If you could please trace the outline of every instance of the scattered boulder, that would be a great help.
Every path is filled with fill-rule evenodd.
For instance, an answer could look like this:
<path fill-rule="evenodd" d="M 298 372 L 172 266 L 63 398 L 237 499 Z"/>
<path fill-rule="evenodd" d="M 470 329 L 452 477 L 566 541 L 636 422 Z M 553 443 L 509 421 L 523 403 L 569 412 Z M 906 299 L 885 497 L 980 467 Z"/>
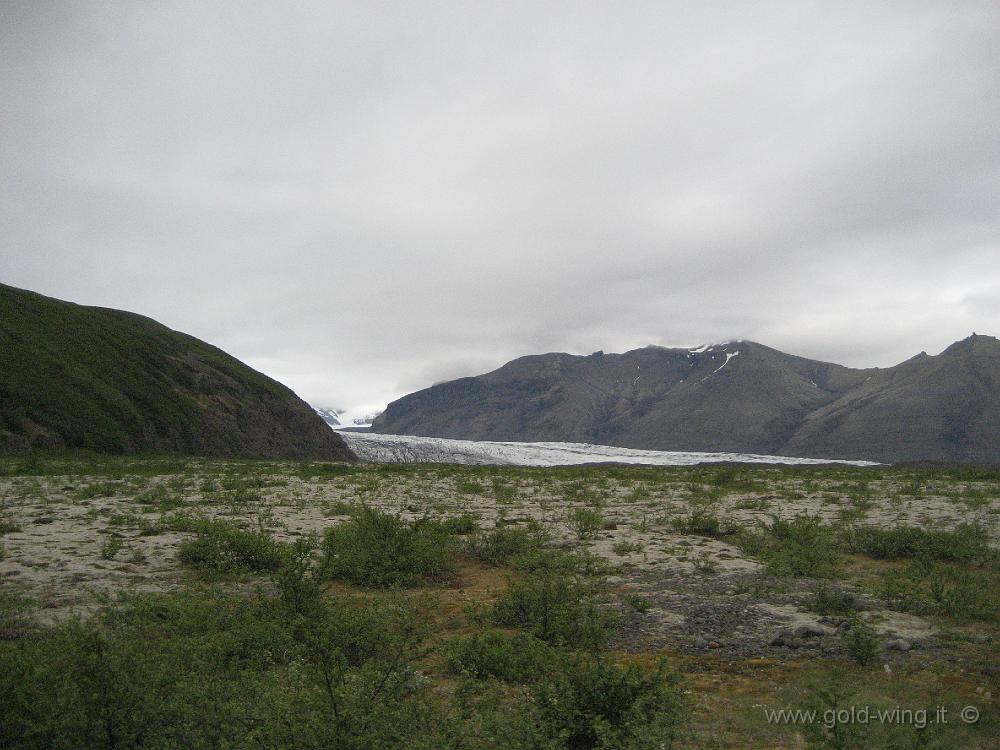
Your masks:
<path fill-rule="evenodd" d="M 785 629 L 776 635 L 771 641 L 770 645 L 777 647 L 783 646 L 788 648 L 797 649 L 802 647 L 803 643 L 802 639 L 796 635 L 791 629 Z"/>
<path fill-rule="evenodd" d="M 839 630 L 850 628 L 850 623 L 849 619 L 844 617 L 824 616 L 817 621 L 821 624 L 830 626 Z"/>
<path fill-rule="evenodd" d="M 794 635 L 800 638 L 823 637 L 836 635 L 838 629 L 819 623 L 807 623 L 797 627 L 794 632 Z"/>

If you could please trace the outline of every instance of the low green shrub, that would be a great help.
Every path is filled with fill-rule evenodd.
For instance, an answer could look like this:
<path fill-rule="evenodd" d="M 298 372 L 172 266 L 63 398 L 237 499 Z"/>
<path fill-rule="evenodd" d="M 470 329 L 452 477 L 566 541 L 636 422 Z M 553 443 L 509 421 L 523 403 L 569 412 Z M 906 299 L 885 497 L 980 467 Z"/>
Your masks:
<path fill-rule="evenodd" d="M 279 601 L 205 589 L 188 589 L 172 594 L 133 596 L 87 620 L 71 620 L 29 638 L 0 642 L 0 747 L 35 748 L 230 747 L 304 747 L 349 750 L 456 747 L 448 739 L 458 733 L 451 718 L 434 704 L 411 665 L 416 652 L 410 614 L 399 607 L 329 601 L 309 621 L 291 617 Z"/>
<path fill-rule="evenodd" d="M 462 494 L 479 495 L 484 492 L 484 486 L 477 478 L 460 478 L 456 480 L 455 485 L 456 491 Z"/>
<path fill-rule="evenodd" d="M 556 652 L 552 646 L 527 633 L 508 634 L 500 631 L 483 631 L 467 638 L 451 640 L 441 647 L 448 669 L 455 674 L 466 674 L 481 679 L 491 677 L 513 683 L 528 683 L 538 678 L 553 667 L 556 661 Z"/>
<path fill-rule="evenodd" d="M 642 748 L 671 748 L 678 739 L 686 711 L 677 676 L 662 661 L 656 670 L 646 670 L 636 666 L 621 667 L 602 659 L 570 659 L 551 679 L 537 682 L 532 691 L 543 736 L 554 744 L 545 747 L 569 748 L 573 750 L 626 750 Z"/>
<path fill-rule="evenodd" d="M 539 523 L 533 521 L 523 526 L 506 526 L 487 531 L 479 531 L 468 538 L 465 545 L 465 550 L 474 557 L 495 566 L 504 565 L 513 558 L 534 552 L 542 547 L 549 539 L 549 535 Z"/>
<path fill-rule="evenodd" d="M 633 553 L 641 552 L 643 548 L 642 544 L 623 540 L 612 545 L 612 549 L 615 554 L 619 556 L 626 556 Z"/>
<path fill-rule="evenodd" d="M 32 602 L 19 590 L 11 586 L 0 587 L 0 642 L 16 639 L 26 634 L 32 627 L 30 613 L 32 609 Z M 3 547 L 0 543 L 0 560 L 3 560 Z"/>
<path fill-rule="evenodd" d="M 735 543 L 747 554 L 762 560 L 771 574 L 798 577 L 833 577 L 838 570 L 839 558 L 832 530 L 817 516 L 798 515 L 787 521 L 774 516 L 770 525 L 763 525 L 761 531 L 742 530 L 734 536 Z"/>
<path fill-rule="evenodd" d="M 953 530 L 931 529 L 904 525 L 891 528 L 880 528 L 872 526 L 853 526 L 844 530 L 841 535 L 841 543 L 851 552 L 861 553 L 873 558 L 886 560 L 911 559 L 954 561 L 968 561 L 990 557 L 993 553 L 990 544 L 990 535 L 987 529 L 977 524 L 967 523 L 959 526 Z"/>
<path fill-rule="evenodd" d="M 177 512 L 166 514 L 162 514 L 158 525 L 162 528 L 176 532 L 198 532 L 208 528 L 212 525 L 213 521 L 207 516 L 188 511 L 177 511 Z"/>
<path fill-rule="evenodd" d="M 700 509 L 693 512 L 688 516 L 674 519 L 670 522 L 679 533 L 717 538 L 725 535 L 720 519 L 710 512 Z"/>
<path fill-rule="evenodd" d="M 652 606 L 650 600 L 644 596 L 636 592 L 626 592 L 621 597 L 622 601 L 635 611 L 641 613 L 647 612 Z"/>
<path fill-rule="evenodd" d="M 118 553 L 124 548 L 124 542 L 120 537 L 112 535 L 102 544 L 100 555 L 102 559 L 109 560 L 113 560 Z"/>
<path fill-rule="evenodd" d="M 454 548 L 447 528 L 439 522 L 426 520 L 409 523 L 397 516 L 362 505 L 355 508 L 349 520 L 326 531 L 323 543 L 324 557 L 321 569 L 326 577 L 343 579 L 358 585 L 378 587 L 410 586 L 423 582 L 443 579 L 452 568 L 454 560 Z"/>
<path fill-rule="evenodd" d="M 567 523 L 580 540 L 589 539 L 593 539 L 604 526 L 604 519 L 602 514 L 598 511 L 585 508 L 575 508 L 567 515 Z"/>
<path fill-rule="evenodd" d="M 616 567 L 603 557 L 587 550 L 544 547 L 534 547 L 511 557 L 508 561 L 509 566 L 518 571 L 526 574 L 557 573 L 567 575 L 577 575 L 589 578 L 597 578 L 618 573 Z"/>
<path fill-rule="evenodd" d="M 281 600 L 290 611 L 302 615 L 312 615 L 320 606 L 321 589 L 319 579 L 313 563 L 313 558 L 317 543 L 314 537 L 300 537 L 287 547 L 280 566 L 275 577 L 281 596 Z"/>
<path fill-rule="evenodd" d="M 284 546 L 264 532 L 243 530 L 236 523 L 222 520 L 202 520 L 195 525 L 196 537 L 179 545 L 178 559 L 184 564 L 192 567 L 224 573 L 247 571 L 273 571 L 279 568 L 283 559 Z"/>
<path fill-rule="evenodd" d="M 856 596 L 852 592 L 823 584 L 815 588 L 807 605 L 809 609 L 822 615 L 847 616 L 859 610 L 860 606 Z"/>
<path fill-rule="evenodd" d="M 365 472 L 366 468 L 360 465 L 352 463 L 306 463 L 299 466 L 298 471 L 298 476 L 303 479 L 307 480 L 311 479 L 330 480 L 347 476 L 351 476 Z"/>
<path fill-rule="evenodd" d="M 1000 573 L 995 564 L 980 567 L 966 564 L 919 560 L 900 570 L 894 570 L 882 575 L 882 596 L 890 608 L 922 615 L 946 616 L 959 621 L 974 621 L 995 622 L 1000 616 Z"/>
<path fill-rule="evenodd" d="M 492 620 L 495 625 L 524 628 L 543 641 L 559 647 L 569 646 L 590 651 L 597 651 L 606 645 L 618 620 L 617 613 L 597 603 L 593 586 L 579 580 L 575 576 L 559 571 L 536 571 L 521 579 L 513 581 L 494 603 L 492 611 Z"/>
<path fill-rule="evenodd" d="M 447 518 L 442 522 L 449 534 L 464 536 L 471 534 L 478 530 L 478 526 L 475 516 L 469 513 L 466 513 L 461 515 Z"/>
<path fill-rule="evenodd" d="M 155 484 L 135 496 L 135 502 L 144 505 L 148 505 L 155 506 L 162 511 L 164 511 L 183 506 L 185 503 L 183 498 L 180 494 L 172 492 L 165 484 Z"/>
<path fill-rule="evenodd" d="M 114 497 L 121 493 L 124 488 L 122 484 L 116 481 L 110 480 L 104 480 L 87 484 L 77 489 L 74 494 L 77 499 L 84 500 L 102 497 Z"/>
<path fill-rule="evenodd" d="M 875 662 L 881 652 L 881 645 L 878 635 L 872 626 L 860 618 L 854 617 L 851 622 L 849 627 L 841 633 L 841 638 L 849 657 L 859 665 L 866 666 Z"/>

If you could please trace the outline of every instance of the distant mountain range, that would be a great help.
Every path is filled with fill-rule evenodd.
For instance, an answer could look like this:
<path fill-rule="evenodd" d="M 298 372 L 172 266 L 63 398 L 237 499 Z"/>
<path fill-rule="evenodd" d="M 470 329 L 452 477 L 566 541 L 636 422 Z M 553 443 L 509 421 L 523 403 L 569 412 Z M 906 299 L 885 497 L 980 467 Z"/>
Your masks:
<path fill-rule="evenodd" d="M 331 427 L 337 427 L 341 426 L 340 417 L 344 414 L 344 410 L 327 407 L 314 407 L 315 412 Z"/>
<path fill-rule="evenodd" d="M 345 416 L 348 414 L 347 410 L 329 407 L 325 407 L 313 406 L 315 412 L 332 428 L 341 428 L 347 426 L 348 422 L 355 427 L 367 427 L 371 425 L 373 421 L 382 412 L 366 413 L 348 420 Z"/>
<path fill-rule="evenodd" d="M 758 343 L 738 341 L 689 349 L 650 347 L 619 354 L 595 353 L 586 357 L 557 353 L 521 357 L 490 373 L 437 384 L 392 402 L 373 424 L 374 432 L 453 438 L 510 441 L 570 441 L 655 450 L 744 452 L 804 457 L 874 460 L 884 462 L 925 461 L 1000 463 L 1000 343 L 996 338 L 974 334 L 933 357 L 923 353 L 892 368 L 854 369 L 786 354 Z"/>
<path fill-rule="evenodd" d="M 342 439 L 291 390 L 212 346 L 139 315 L 118 310 L 81 306 L 0 284 L 0 452 L 24 452 L 34 449 L 81 449 L 112 453 L 166 453 L 226 457 L 354 460 L 354 456 Z"/>

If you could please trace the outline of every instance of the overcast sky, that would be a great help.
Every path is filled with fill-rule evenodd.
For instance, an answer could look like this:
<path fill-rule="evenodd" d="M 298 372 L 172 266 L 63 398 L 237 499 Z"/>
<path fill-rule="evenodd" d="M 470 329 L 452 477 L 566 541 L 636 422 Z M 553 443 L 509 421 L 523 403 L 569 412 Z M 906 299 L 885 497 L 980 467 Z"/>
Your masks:
<path fill-rule="evenodd" d="M 922 2 L 430 2 L 52 2 L 0 2 L 0 281 L 72 301 L 133 310 L 214 343 L 317 403 L 364 410 L 440 380 L 487 371 L 519 355 L 552 351 L 621 351 L 649 344 L 684 346 L 743 337 L 794 353 L 852 365 L 889 365 L 977 332 L 1000 336 L 1000 2 Z"/>

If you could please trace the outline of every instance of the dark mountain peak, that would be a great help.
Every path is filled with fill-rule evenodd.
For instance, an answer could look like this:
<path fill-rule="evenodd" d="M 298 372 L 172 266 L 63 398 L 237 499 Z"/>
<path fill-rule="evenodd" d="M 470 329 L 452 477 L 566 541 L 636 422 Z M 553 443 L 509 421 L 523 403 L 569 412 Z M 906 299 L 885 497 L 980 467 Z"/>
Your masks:
<path fill-rule="evenodd" d="M 926 351 L 922 351 L 910 358 L 900 363 L 900 365 L 907 365 L 921 362 L 932 358 Z"/>
<path fill-rule="evenodd" d="M 727 451 L 835 458 L 868 458 L 881 461 L 931 460 L 1000 462 L 1000 343 L 996 338 L 978 335 L 954 344 L 935 358 L 923 352 L 896 367 L 857 369 L 789 354 L 753 341 L 733 340 L 687 348 L 647 347 L 618 354 L 547 354 L 518 359 L 489 374 L 444 383 L 399 399 L 374 423 L 375 431 L 467 439 L 588 442 L 634 448 L 692 451 Z"/>
<path fill-rule="evenodd" d="M 940 356 L 973 356 L 996 357 L 1000 356 L 1000 341 L 996 337 L 974 333 L 968 337 L 952 344 L 944 350 Z"/>

